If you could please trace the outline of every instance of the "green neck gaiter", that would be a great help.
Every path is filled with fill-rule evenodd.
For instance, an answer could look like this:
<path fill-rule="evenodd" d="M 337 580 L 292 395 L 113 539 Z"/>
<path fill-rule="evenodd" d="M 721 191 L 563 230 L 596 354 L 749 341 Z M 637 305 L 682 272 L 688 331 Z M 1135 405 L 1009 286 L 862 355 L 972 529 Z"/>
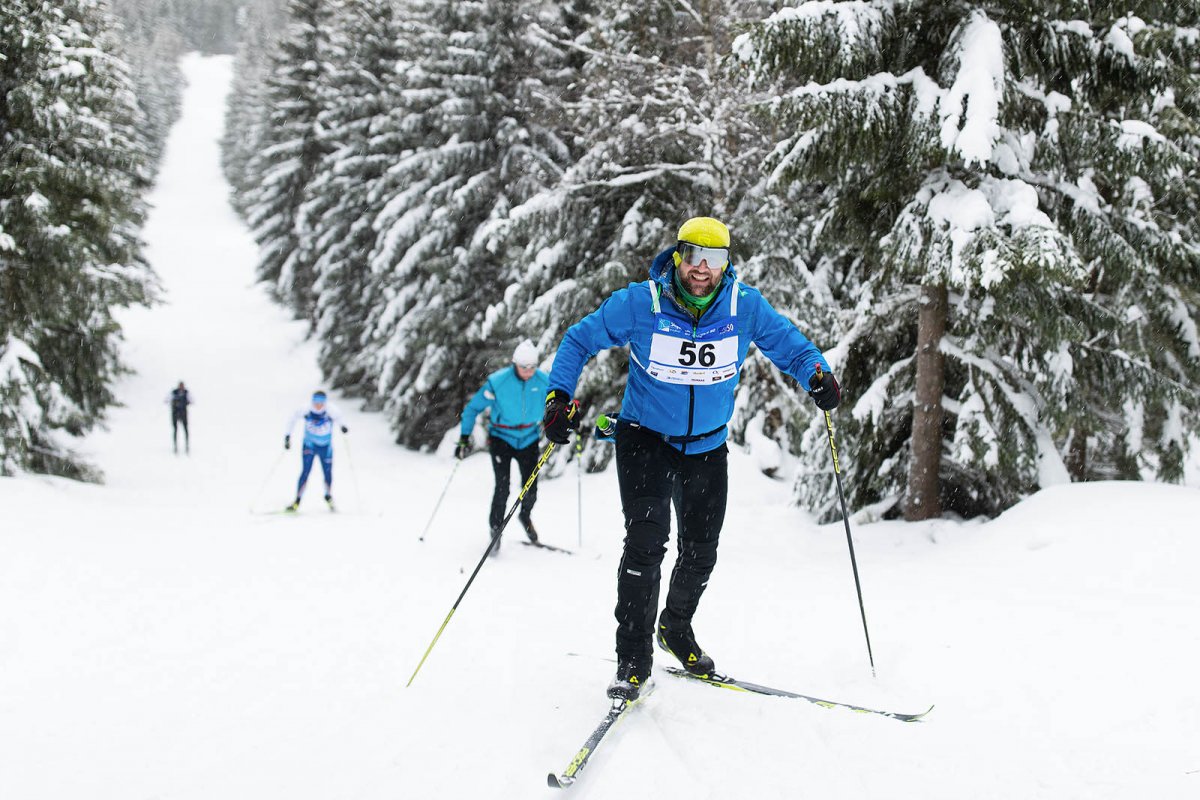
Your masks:
<path fill-rule="evenodd" d="M 674 286 L 679 298 L 691 311 L 694 316 L 698 319 L 715 298 L 721 287 L 723 280 L 719 281 L 710 294 L 703 297 L 697 297 L 689 293 L 682 284 L 678 270 L 674 274 Z"/>

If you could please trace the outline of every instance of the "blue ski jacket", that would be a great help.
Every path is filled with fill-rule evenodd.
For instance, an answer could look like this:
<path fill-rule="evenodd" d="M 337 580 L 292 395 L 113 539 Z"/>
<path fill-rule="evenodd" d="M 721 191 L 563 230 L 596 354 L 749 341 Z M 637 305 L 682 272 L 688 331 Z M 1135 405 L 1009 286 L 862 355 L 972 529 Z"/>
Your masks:
<path fill-rule="evenodd" d="M 727 267 L 717 294 L 698 320 L 675 297 L 673 247 L 661 252 L 652 263 L 649 280 L 615 291 L 597 310 L 567 330 L 557 351 L 550 377 L 550 387 L 573 396 L 584 365 L 602 349 L 630 345 L 629 375 L 620 413 L 620 426 L 634 424 L 658 434 L 677 449 L 687 453 L 703 453 L 718 447 L 728 438 L 726 426 L 734 411 L 735 390 L 750 344 L 754 343 L 777 367 L 807 388 L 818 364 L 823 371 L 832 371 L 821 352 L 787 319 L 776 311 L 757 290 L 738 281 L 732 262 Z"/>
<path fill-rule="evenodd" d="M 460 429 L 461 435 L 469 436 L 480 413 L 490 408 L 489 434 L 506 442 L 516 449 L 523 449 L 538 442 L 548 388 L 549 378 L 545 372 L 538 370 L 526 382 L 520 379 L 512 365 L 491 374 L 463 409 Z"/>

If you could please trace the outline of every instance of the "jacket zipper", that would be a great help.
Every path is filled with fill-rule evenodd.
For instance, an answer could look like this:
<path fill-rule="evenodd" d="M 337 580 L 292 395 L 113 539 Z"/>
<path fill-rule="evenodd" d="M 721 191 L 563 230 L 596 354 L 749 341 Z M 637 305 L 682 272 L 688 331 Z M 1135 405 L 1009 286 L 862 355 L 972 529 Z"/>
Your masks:
<path fill-rule="evenodd" d="M 696 343 L 699 319 L 716 303 L 717 298 L 713 298 L 708 307 L 702 310 L 699 316 L 694 315 L 687 309 L 686 305 L 677 300 L 672 292 L 671 300 L 689 316 L 693 319 L 692 343 Z M 685 436 L 691 436 L 694 423 L 695 391 L 694 385 L 688 385 L 689 395 L 688 422 Z M 686 454 L 689 442 L 682 442 L 680 452 L 682 454 Z"/>
<path fill-rule="evenodd" d="M 689 384 L 689 400 L 688 423 L 686 435 L 691 437 L 694 423 L 695 389 L 694 385 Z M 694 318 L 692 338 L 693 343 L 695 343 L 698 329 L 698 318 Z M 688 442 L 681 443 L 681 454 L 686 454 L 687 450 Z"/>

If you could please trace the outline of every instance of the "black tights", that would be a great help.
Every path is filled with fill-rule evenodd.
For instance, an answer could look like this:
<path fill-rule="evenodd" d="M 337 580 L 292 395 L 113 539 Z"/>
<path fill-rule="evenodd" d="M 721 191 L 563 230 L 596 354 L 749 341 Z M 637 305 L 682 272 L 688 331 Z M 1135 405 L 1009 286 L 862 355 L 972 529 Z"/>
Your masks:
<path fill-rule="evenodd" d="M 617 471 L 626 529 L 625 546 L 618 577 L 616 652 L 620 655 L 650 655 L 657 612 L 661 566 L 670 530 L 670 505 L 674 505 L 678 530 L 678 553 L 671 576 L 666 602 L 666 610 L 678 623 L 690 623 L 716 561 L 719 535 L 723 524 L 727 498 L 727 446 L 723 445 L 706 453 L 684 455 L 657 436 L 634 427 L 620 430 L 616 444 Z"/>
<path fill-rule="evenodd" d="M 531 474 L 539 458 L 538 444 L 536 441 L 528 447 L 518 450 L 499 438 L 492 438 L 488 444 L 495 475 L 495 487 L 489 520 L 492 529 L 499 527 L 505 516 L 510 487 L 511 462 L 514 458 L 518 464 L 522 488 Z M 520 515 L 528 518 L 536 501 L 537 487 L 536 482 L 523 498 Z"/>
<path fill-rule="evenodd" d="M 185 443 L 185 449 L 190 449 L 190 445 L 188 429 L 188 422 L 186 413 L 184 414 L 172 413 L 173 444 L 174 448 L 177 452 L 177 438 L 179 425 L 182 425 L 184 433 Z"/>

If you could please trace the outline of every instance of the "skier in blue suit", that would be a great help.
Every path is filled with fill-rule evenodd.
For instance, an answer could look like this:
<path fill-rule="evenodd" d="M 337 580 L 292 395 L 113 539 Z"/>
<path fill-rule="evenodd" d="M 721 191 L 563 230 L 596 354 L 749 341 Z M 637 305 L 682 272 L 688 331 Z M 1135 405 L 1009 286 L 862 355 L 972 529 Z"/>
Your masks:
<path fill-rule="evenodd" d="M 331 493 L 332 477 L 332 436 L 334 428 L 341 420 L 340 414 L 328 406 L 326 392 L 318 390 L 312 396 L 309 408 L 298 410 L 291 418 L 285 431 L 284 448 L 290 450 L 292 433 L 297 422 L 304 421 L 304 436 L 302 446 L 302 470 L 298 481 L 295 501 L 285 509 L 291 511 L 297 511 L 315 458 L 319 459 L 324 473 L 325 487 L 324 499 L 332 510 L 333 504 Z M 341 423 L 340 428 L 343 434 L 348 433 L 348 427 Z"/>
<path fill-rule="evenodd" d="M 780 369 L 806 387 L 820 409 L 836 408 L 841 392 L 823 355 L 791 322 L 776 311 L 757 290 L 740 282 L 730 259 L 730 236 L 726 225 L 708 216 L 689 219 L 679 230 L 677 243 L 654 258 L 649 279 L 614 292 L 597 310 L 567 330 L 555 356 L 544 418 L 544 431 L 549 441 L 565 444 L 579 423 L 568 415 L 582 368 L 598 351 L 629 345 L 628 379 L 616 429 L 616 462 L 626 533 L 617 589 L 617 673 L 607 692 L 613 698 L 636 699 L 651 671 L 653 642 L 680 660 L 685 669 L 700 675 L 712 673 L 715 663 L 696 642 L 691 623 L 713 568 L 727 501 L 727 424 L 732 417 L 738 376 L 752 342 Z M 666 552 L 672 504 L 677 518 L 678 551 L 664 608 L 656 626 L 661 563 Z"/>
<path fill-rule="evenodd" d="M 513 352 L 511 367 L 506 367 L 491 374 L 462 411 L 460 434 L 454 455 L 461 460 L 471 452 L 471 434 L 478 416 L 486 410 L 490 410 L 488 445 L 495 476 L 495 486 L 489 517 L 491 536 L 495 538 L 504 518 L 510 487 L 511 463 L 515 458 L 523 485 L 527 482 L 538 460 L 539 425 L 544 411 L 544 401 L 549 379 L 546 373 L 537 369 L 538 353 L 531 341 L 523 340 Z M 519 519 L 530 541 L 536 543 L 539 537 L 530 517 L 536 500 L 536 482 L 522 499 Z M 498 549 L 500 541 L 497 537 L 493 556 Z"/>

